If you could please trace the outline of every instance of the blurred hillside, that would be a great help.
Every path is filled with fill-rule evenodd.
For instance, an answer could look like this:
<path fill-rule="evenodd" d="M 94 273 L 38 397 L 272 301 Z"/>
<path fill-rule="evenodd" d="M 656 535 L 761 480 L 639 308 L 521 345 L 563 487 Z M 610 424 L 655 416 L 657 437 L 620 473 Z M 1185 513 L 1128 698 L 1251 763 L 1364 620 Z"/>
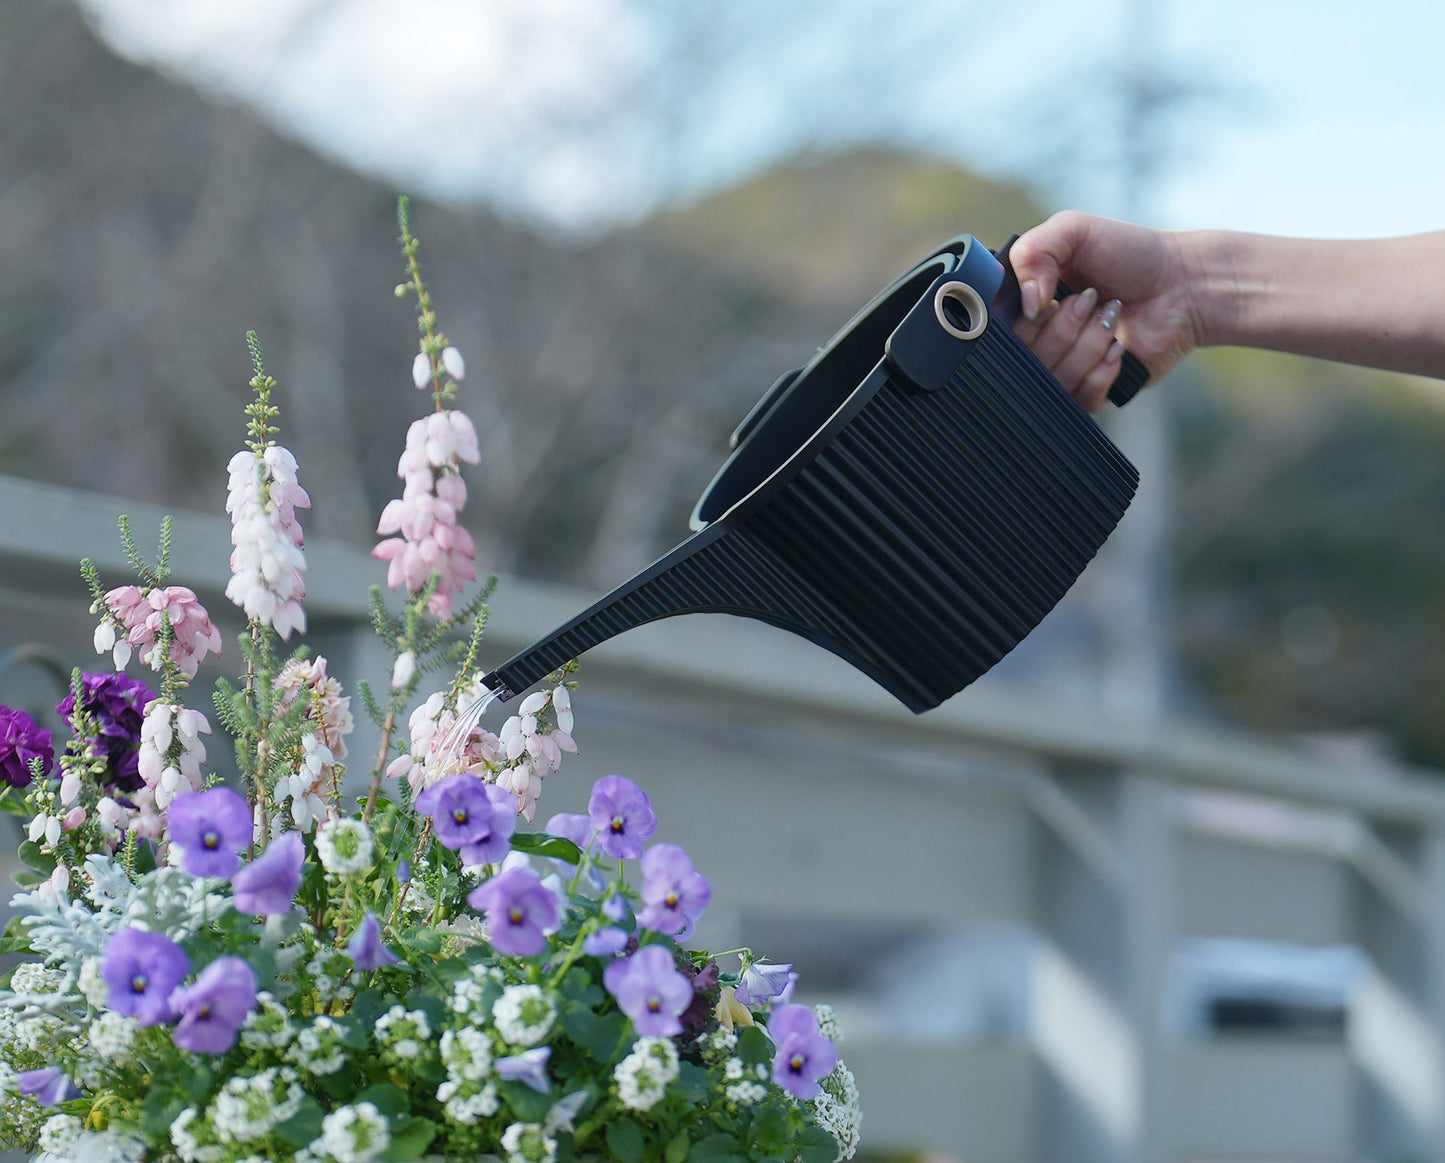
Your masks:
<path fill-rule="evenodd" d="M 365 544 L 381 506 L 400 487 L 393 474 L 405 424 L 425 406 L 409 385 L 414 318 L 389 292 L 399 278 L 392 192 L 293 145 L 241 108 L 225 107 L 109 54 L 70 6 L 53 0 L 8 0 L 0 15 L 0 433 L 0 471 L 217 513 L 224 509 L 224 463 L 242 441 L 248 367 L 243 332 L 256 328 L 281 387 L 283 439 L 296 453 L 316 505 L 308 530 Z M 966 229 L 993 243 L 1043 216 L 1025 194 L 941 164 L 876 151 L 801 160 L 717 196 L 583 245 L 540 236 L 484 211 L 417 204 L 414 217 L 445 330 L 469 359 L 462 403 L 482 432 L 484 463 L 472 476 L 470 521 L 483 567 L 605 587 L 679 540 L 693 501 L 724 455 L 726 435 L 777 373 L 802 361 L 876 289 L 940 240 Z M 1435 593 L 1445 572 L 1445 532 L 1435 499 L 1445 494 L 1445 411 L 1403 380 L 1233 351 L 1195 360 L 1191 386 L 1174 385 L 1179 423 L 1178 636 L 1185 673 L 1205 708 L 1265 729 L 1389 732 L 1413 758 L 1444 763 L 1445 607 Z"/>

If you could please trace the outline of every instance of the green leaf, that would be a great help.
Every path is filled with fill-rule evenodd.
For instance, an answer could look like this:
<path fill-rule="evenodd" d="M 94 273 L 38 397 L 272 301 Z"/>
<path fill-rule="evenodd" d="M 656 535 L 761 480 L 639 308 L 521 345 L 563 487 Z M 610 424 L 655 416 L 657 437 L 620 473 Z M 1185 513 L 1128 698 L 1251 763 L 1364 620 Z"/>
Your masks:
<path fill-rule="evenodd" d="M 564 838 L 552 836 L 543 832 L 516 833 L 511 837 L 513 849 L 522 852 L 560 860 L 575 866 L 581 862 L 582 850 L 573 842 Z"/>
<path fill-rule="evenodd" d="M 403 944 L 409 948 L 430 955 L 435 955 L 441 952 L 444 942 L 442 934 L 425 927 L 414 927 L 404 932 L 401 939 Z"/>
<path fill-rule="evenodd" d="M 209 1092 L 214 1080 L 214 1071 L 203 1063 L 199 1063 L 188 1070 L 181 1072 L 181 1081 L 187 1095 L 195 1102 L 199 1104 Z"/>
<path fill-rule="evenodd" d="M 794 1143 L 800 1163 L 833 1163 L 838 1153 L 837 1143 L 827 1131 L 815 1124 L 811 1124 L 805 1127 Z"/>
<path fill-rule="evenodd" d="M 745 1157 L 740 1153 L 740 1145 L 732 1135 L 721 1133 L 709 1136 L 693 1145 L 687 1156 L 688 1163 L 746 1163 Z"/>
<path fill-rule="evenodd" d="M 141 1108 L 140 1123 L 142 1132 L 151 1139 L 168 1139 L 170 1126 L 187 1104 L 185 1098 L 162 1087 L 155 1087 L 147 1098 Z M 318 1135 L 320 1127 L 318 1118 Z"/>
<path fill-rule="evenodd" d="M 680 1063 L 678 1079 L 669 1091 L 690 1105 L 695 1105 L 708 1099 L 711 1094 L 714 1084 L 706 1069 L 693 1063 L 684 1061 Z"/>
<path fill-rule="evenodd" d="M 642 1163 L 645 1152 L 644 1138 L 641 1130 L 633 1120 L 616 1121 L 608 1126 L 605 1137 L 610 1150 L 618 1163 Z"/>
<path fill-rule="evenodd" d="M 690 1143 L 690 1137 L 687 1130 L 681 1130 L 667 1145 L 664 1152 L 664 1163 L 684 1163 L 688 1156 Z"/>
<path fill-rule="evenodd" d="M 389 1147 L 379 1156 L 384 1163 L 407 1163 L 420 1157 L 431 1143 L 437 1132 L 437 1126 L 427 1119 L 413 1118 L 408 1120 L 400 1130 L 393 1128 Z"/>
<path fill-rule="evenodd" d="M 32 814 L 21 796 L 16 793 L 14 788 L 8 785 L 0 790 L 0 811 L 16 816 L 28 819 Z"/>
<path fill-rule="evenodd" d="M 503 1081 L 499 1087 L 499 1092 L 521 1122 L 542 1123 L 553 1103 L 550 1094 L 539 1093 L 523 1083 L 515 1081 Z"/>
<path fill-rule="evenodd" d="M 288 1143 L 300 1147 L 307 1146 L 322 1134 L 323 1110 L 315 1098 L 307 1095 L 302 1098 L 300 1107 L 295 1115 L 276 1126 L 275 1132 Z"/>
<path fill-rule="evenodd" d="M 38 844 L 27 839 L 19 847 L 18 854 L 24 863 L 37 872 L 48 877 L 54 870 L 56 866 L 56 859 L 53 853 L 44 853 Z"/>
<path fill-rule="evenodd" d="M 390 1118 L 408 1111 L 410 1107 L 410 1098 L 406 1091 L 391 1083 L 379 1083 L 367 1088 L 350 1101 L 354 1103 L 369 1102 Z"/>

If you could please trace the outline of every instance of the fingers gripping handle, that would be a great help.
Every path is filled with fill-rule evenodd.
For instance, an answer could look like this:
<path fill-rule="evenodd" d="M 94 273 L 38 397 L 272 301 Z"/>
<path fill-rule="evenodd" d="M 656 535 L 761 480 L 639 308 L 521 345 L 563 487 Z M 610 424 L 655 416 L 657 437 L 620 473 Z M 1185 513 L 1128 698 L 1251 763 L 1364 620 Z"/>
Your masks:
<path fill-rule="evenodd" d="M 1119 407 L 1125 406 L 1147 383 L 1151 375 L 1146 366 L 1131 353 L 1126 350 L 1123 355 L 1120 370 L 1108 393 L 1109 401 Z M 1014 234 L 995 254 L 1005 269 L 1005 280 L 998 297 L 1000 302 L 1009 297 L 1015 305 L 1019 302 L 1019 289 L 1017 278 L 1010 261 L 1010 253 L 1012 246 L 1019 236 Z M 1054 298 L 1058 301 L 1072 294 L 1072 290 L 1062 280 L 1058 283 Z"/>

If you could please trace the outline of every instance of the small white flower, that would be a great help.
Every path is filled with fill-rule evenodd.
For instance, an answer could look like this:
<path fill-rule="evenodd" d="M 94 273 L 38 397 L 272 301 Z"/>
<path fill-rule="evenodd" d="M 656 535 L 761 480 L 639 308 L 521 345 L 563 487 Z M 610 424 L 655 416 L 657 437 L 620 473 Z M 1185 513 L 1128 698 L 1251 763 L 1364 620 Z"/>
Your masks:
<path fill-rule="evenodd" d="M 858 1092 L 853 1074 L 840 1059 L 834 1070 L 820 1081 L 821 1091 L 811 1102 L 816 1122 L 831 1134 L 839 1147 L 838 1163 L 853 1158 L 860 1140 L 861 1111 Z"/>
<path fill-rule="evenodd" d="M 347 875 L 368 870 L 373 862 L 374 846 L 371 833 L 363 821 L 344 818 L 325 824 L 317 833 L 316 844 L 318 855 L 326 871 L 338 875 Z"/>
<path fill-rule="evenodd" d="M 428 385 L 432 376 L 431 363 L 425 352 L 418 352 L 413 362 L 412 369 L 412 376 L 415 387 L 419 390 L 424 390 Z"/>
<path fill-rule="evenodd" d="M 491 1041 L 485 1032 L 474 1027 L 464 1027 L 458 1031 L 448 1030 L 443 1034 L 440 1044 L 440 1052 L 450 1080 L 457 1082 L 483 1082 L 491 1075 L 493 1057 Z"/>
<path fill-rule="evenodd" d="M 416 661 L 415 654 L 408 649 L 397 656 L 391 680 L 391 690 L 399 690 L 406 686 L 415 675 L 416 667 Z"/>
<path fill-rule="evenodd" d="M 465 364 L 462 354 L 455 346 L 447 346 L 441 354 L 441 361 L 448 374 L 457 381 L 462 381 L 465 377 Z"/>
<path fill-rule="evenodd" d="M 665 1096 L 667 1086 L 677 1078 L 680 1067 L 676 1048 L 670 1039 L 657 1037 L 641 1037 L 636 1041 L 633 1051 L 614 1069 L 614 1079 L 617 1085 L 619 1101 L 628 1108 L 639 1111 L 647 1111 Z"/>
<path fill-rule="evenodd" d="M 111 1011 L 105 1011 L 90 1025 L 88 1031 L 88 1039 L 101 1058 L 115 1064 L 122 1064 L 130 1060 L 136 1035 L 136 1022 L 134 1018 Z"/>
<path fill-rule="evenodd" d="M 493 1018 L 498 1032 L 509 1045 L 531 1046 L 541 1041 L 551 1029 L 556 1016 L 555 1005 L 539 985 L 513 985 L 507 987 L 493 1007 Z"/>
<path fill-rule="evenodd" d="M 553 1163 L 556 1157 L 556 1140 L 547 1135 L 543 1127 L 537 1124 L 513 1123 L 502 1134 L 501 1145 L 506 1155 L 507 1163 Z"/>
<path fill-rule="evenodd" d="M 326 1151 L 339 1163 L 366 1163 L 386 1150 L 390 1143 L 388 1119 L 371 1103 L 365 1102 L 350 1106 L 344 1106 L 324 1118 L 322 1126 L 322 1143 Z"/>
<path fill-rule="evenodd" d="M 79 1119 L 71 1115 L 57 1114 L 48 1118 L 40 1130 L 39 1147 L 42 1152 L 62 1159 L 71 1159 L 84 1131 L 83 1125 Z"/>

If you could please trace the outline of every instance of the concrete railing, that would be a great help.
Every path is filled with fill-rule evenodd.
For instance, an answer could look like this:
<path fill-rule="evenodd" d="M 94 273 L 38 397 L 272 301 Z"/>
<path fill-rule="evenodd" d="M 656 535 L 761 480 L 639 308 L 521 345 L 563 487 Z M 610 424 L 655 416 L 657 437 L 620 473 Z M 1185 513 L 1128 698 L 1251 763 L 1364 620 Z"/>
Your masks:
<path fill-rule="evenodd" d="M 834 1000 L 852 1036 L 841 1048 L 863 1090 L 865 1145 L 877 1150 L 916 1146 L 965 1160 L 1445 1159 L 1445 787 L 1435 775 L 1373 760 L 1348 761 L 1197 724 L 1115 722 L 986 680 L 919 718 L 830 655 L 764 626 L 722 617 L 692 617 L 641 628 L 598 648 L 585 658 L 575 731 L 583 752 L 548 781 L 541 813 L 580 809 L 592 778 L 615 770 L 649 789 L 661 820 L 658 836 L 684 844 L 715 890 L 697 940 L 716 949 L 753 941 L 775 960 L 797 959 L 808 1000 Z M 0 477 L 0 649 L 35 643 L 60 667 L 95 664 L 76 558 L 89 554 L 112 585 L 126 579 L 113 524 L 125 508 L 144 547 L 160 516 L 148 507 Z M 1226 937 L 1266 943 L 1308 966 L 1312 950 L 1359 966 L 1344 985 L 1345 1025 L 1314 1037 L 1260 1031 L 1234 1036 L 1181 1027 L 1171 1011 L 1187 950 Z M 310 640 L 343 679 L 386 676 L 387 660 L 369 634 L 364 592 L 382 571 L 360 548 L 308 544 Z M 507 579 L 498 589 L 483 658 L 495 665 L 597 596 Z M 230 532 L 222 520 L 177 515 L 174 571 L 222 619 Z M 49 699 L 54 678 L 31 654 L 0 674 L 0 697 Z M 351 747 L 354 770 L 367 769 L 377 738 L 360 723 Z"/>

